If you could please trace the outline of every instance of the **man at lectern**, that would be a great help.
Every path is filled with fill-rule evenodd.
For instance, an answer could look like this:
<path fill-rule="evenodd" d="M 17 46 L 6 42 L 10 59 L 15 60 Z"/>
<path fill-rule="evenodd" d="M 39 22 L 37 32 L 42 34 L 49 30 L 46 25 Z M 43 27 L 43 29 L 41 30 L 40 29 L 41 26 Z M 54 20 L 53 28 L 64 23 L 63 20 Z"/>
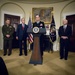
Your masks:
<path fill-rule="evenodd" d="M 40 15 L 37 14 L 35 17 L 35 21 L 37 21 L 33 23 L 33 27 L 45 28 L 44 22 L 40 21 Z M 43 33 L 40 37 L 40 48 L 41 58 L 43 56 L 44 46 L 44 36 Z"/>

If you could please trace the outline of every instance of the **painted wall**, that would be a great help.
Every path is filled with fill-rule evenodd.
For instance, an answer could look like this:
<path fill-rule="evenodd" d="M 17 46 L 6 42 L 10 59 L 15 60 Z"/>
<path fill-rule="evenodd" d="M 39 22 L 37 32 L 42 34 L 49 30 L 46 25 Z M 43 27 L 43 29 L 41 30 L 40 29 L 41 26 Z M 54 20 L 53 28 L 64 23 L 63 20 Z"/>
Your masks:
<path fill-rule="evenodd" d="M 64 17 L 65 19 L 67 15 L 70 15 L 75 14 L 75 9 L 74 11 L 75 7 L 75 2 L 71 2 L 73 3 L 69 3 L 62 11 L 61 16 L 61 21 Z"/>
<path fill-rule="evenodd" d="M 0 49 L 3 48 L 3 44 L 2 35 L 1 28 L 3 24 L 4 17 L 3 14 L 6 13 L 16 15 L 20 15 L 22 18 L 24 16 L 26 19 L 26 24 L 28 23 L 30 12 L 31 14 L 31 18 L 32 16 L 32 8 L 37 7 L 37 8 L 40 7 L 53 7 L 54 9 L 54 17 L 56 25 L 56 29 L 58 29 L 61 24 L 61 22 L 60 24 L 61 20 L 65 17 L 64 16 L 63 14 L 71 12 L 69 13 L 72 13 L 72 11 L 75 12 L 73 9 L 74 9 L 75 5 L 74 7 L 75 3 L 75 2 L 71 2 L 73 3 L 70 2 L 72 1 L 65 1 L 65 2 L 50 4 L 27 4 L 19 3 L 9 2 L 11 3 L 4 2 L 0 2 L 0 36 L 1 34 L 0 41 L 1 39 L 0 45 Z M 58 50 L 59 48 L 59 43 L 57 40 L 54 44 L 54 50 Z M 67 6 L 66 6 L 68 3 L 71 3 L 71 4 L 70 4 Z M 57 39 L 58 41 L 58 37 L 57 35 Z"/>

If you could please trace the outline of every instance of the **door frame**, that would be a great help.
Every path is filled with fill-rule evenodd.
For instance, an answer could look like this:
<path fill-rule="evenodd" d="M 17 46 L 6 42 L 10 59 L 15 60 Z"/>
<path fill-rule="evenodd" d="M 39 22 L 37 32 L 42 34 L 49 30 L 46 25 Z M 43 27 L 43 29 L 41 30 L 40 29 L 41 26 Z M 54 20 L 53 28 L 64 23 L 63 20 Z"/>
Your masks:
<path fill-rule="evenodd" d="M 4 14 L 8 14 L 13 15 L 20 16 L 21 19 L 23 16 L 23 14 L 19 14 L 6 11 L 2 10 L 1 13 L 1 28 L 4 24 Z M 1 51 L 3 48 L 3 36 L 1 31 L 1 40 L 2 38 L 1 43 Z M 21 21 L 20 22 L 21 24 Z"/>

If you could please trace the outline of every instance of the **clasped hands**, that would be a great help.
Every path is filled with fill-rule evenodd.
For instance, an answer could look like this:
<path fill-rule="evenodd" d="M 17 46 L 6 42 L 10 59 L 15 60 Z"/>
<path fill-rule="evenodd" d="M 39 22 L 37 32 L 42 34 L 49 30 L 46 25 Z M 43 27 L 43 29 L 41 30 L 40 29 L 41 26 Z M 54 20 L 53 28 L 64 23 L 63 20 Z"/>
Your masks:
<path fill-rule="evenodd" d="M 68 37 L 66 36 L 61 36 L 62 39 L 68 39 Z"/>
<path fill-rule="evenodd" d="M 11 36 L 8 34 L 5 36 L 8 38 Z"/>
<path fill-rule="evenodd" d="M 15 38 L 18 40 L 18 37 Z"/>

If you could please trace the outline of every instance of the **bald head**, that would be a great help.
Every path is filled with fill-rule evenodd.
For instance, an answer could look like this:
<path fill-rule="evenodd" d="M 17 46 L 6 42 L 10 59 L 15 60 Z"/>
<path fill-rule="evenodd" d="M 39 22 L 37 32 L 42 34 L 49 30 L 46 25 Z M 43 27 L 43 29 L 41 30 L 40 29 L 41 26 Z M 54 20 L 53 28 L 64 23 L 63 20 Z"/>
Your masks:
<path fill-rule="evenodd" d="M 67 25 L 68 24 L 68 20 L 64 19 L 63 22 L 64 25 Z"/>

